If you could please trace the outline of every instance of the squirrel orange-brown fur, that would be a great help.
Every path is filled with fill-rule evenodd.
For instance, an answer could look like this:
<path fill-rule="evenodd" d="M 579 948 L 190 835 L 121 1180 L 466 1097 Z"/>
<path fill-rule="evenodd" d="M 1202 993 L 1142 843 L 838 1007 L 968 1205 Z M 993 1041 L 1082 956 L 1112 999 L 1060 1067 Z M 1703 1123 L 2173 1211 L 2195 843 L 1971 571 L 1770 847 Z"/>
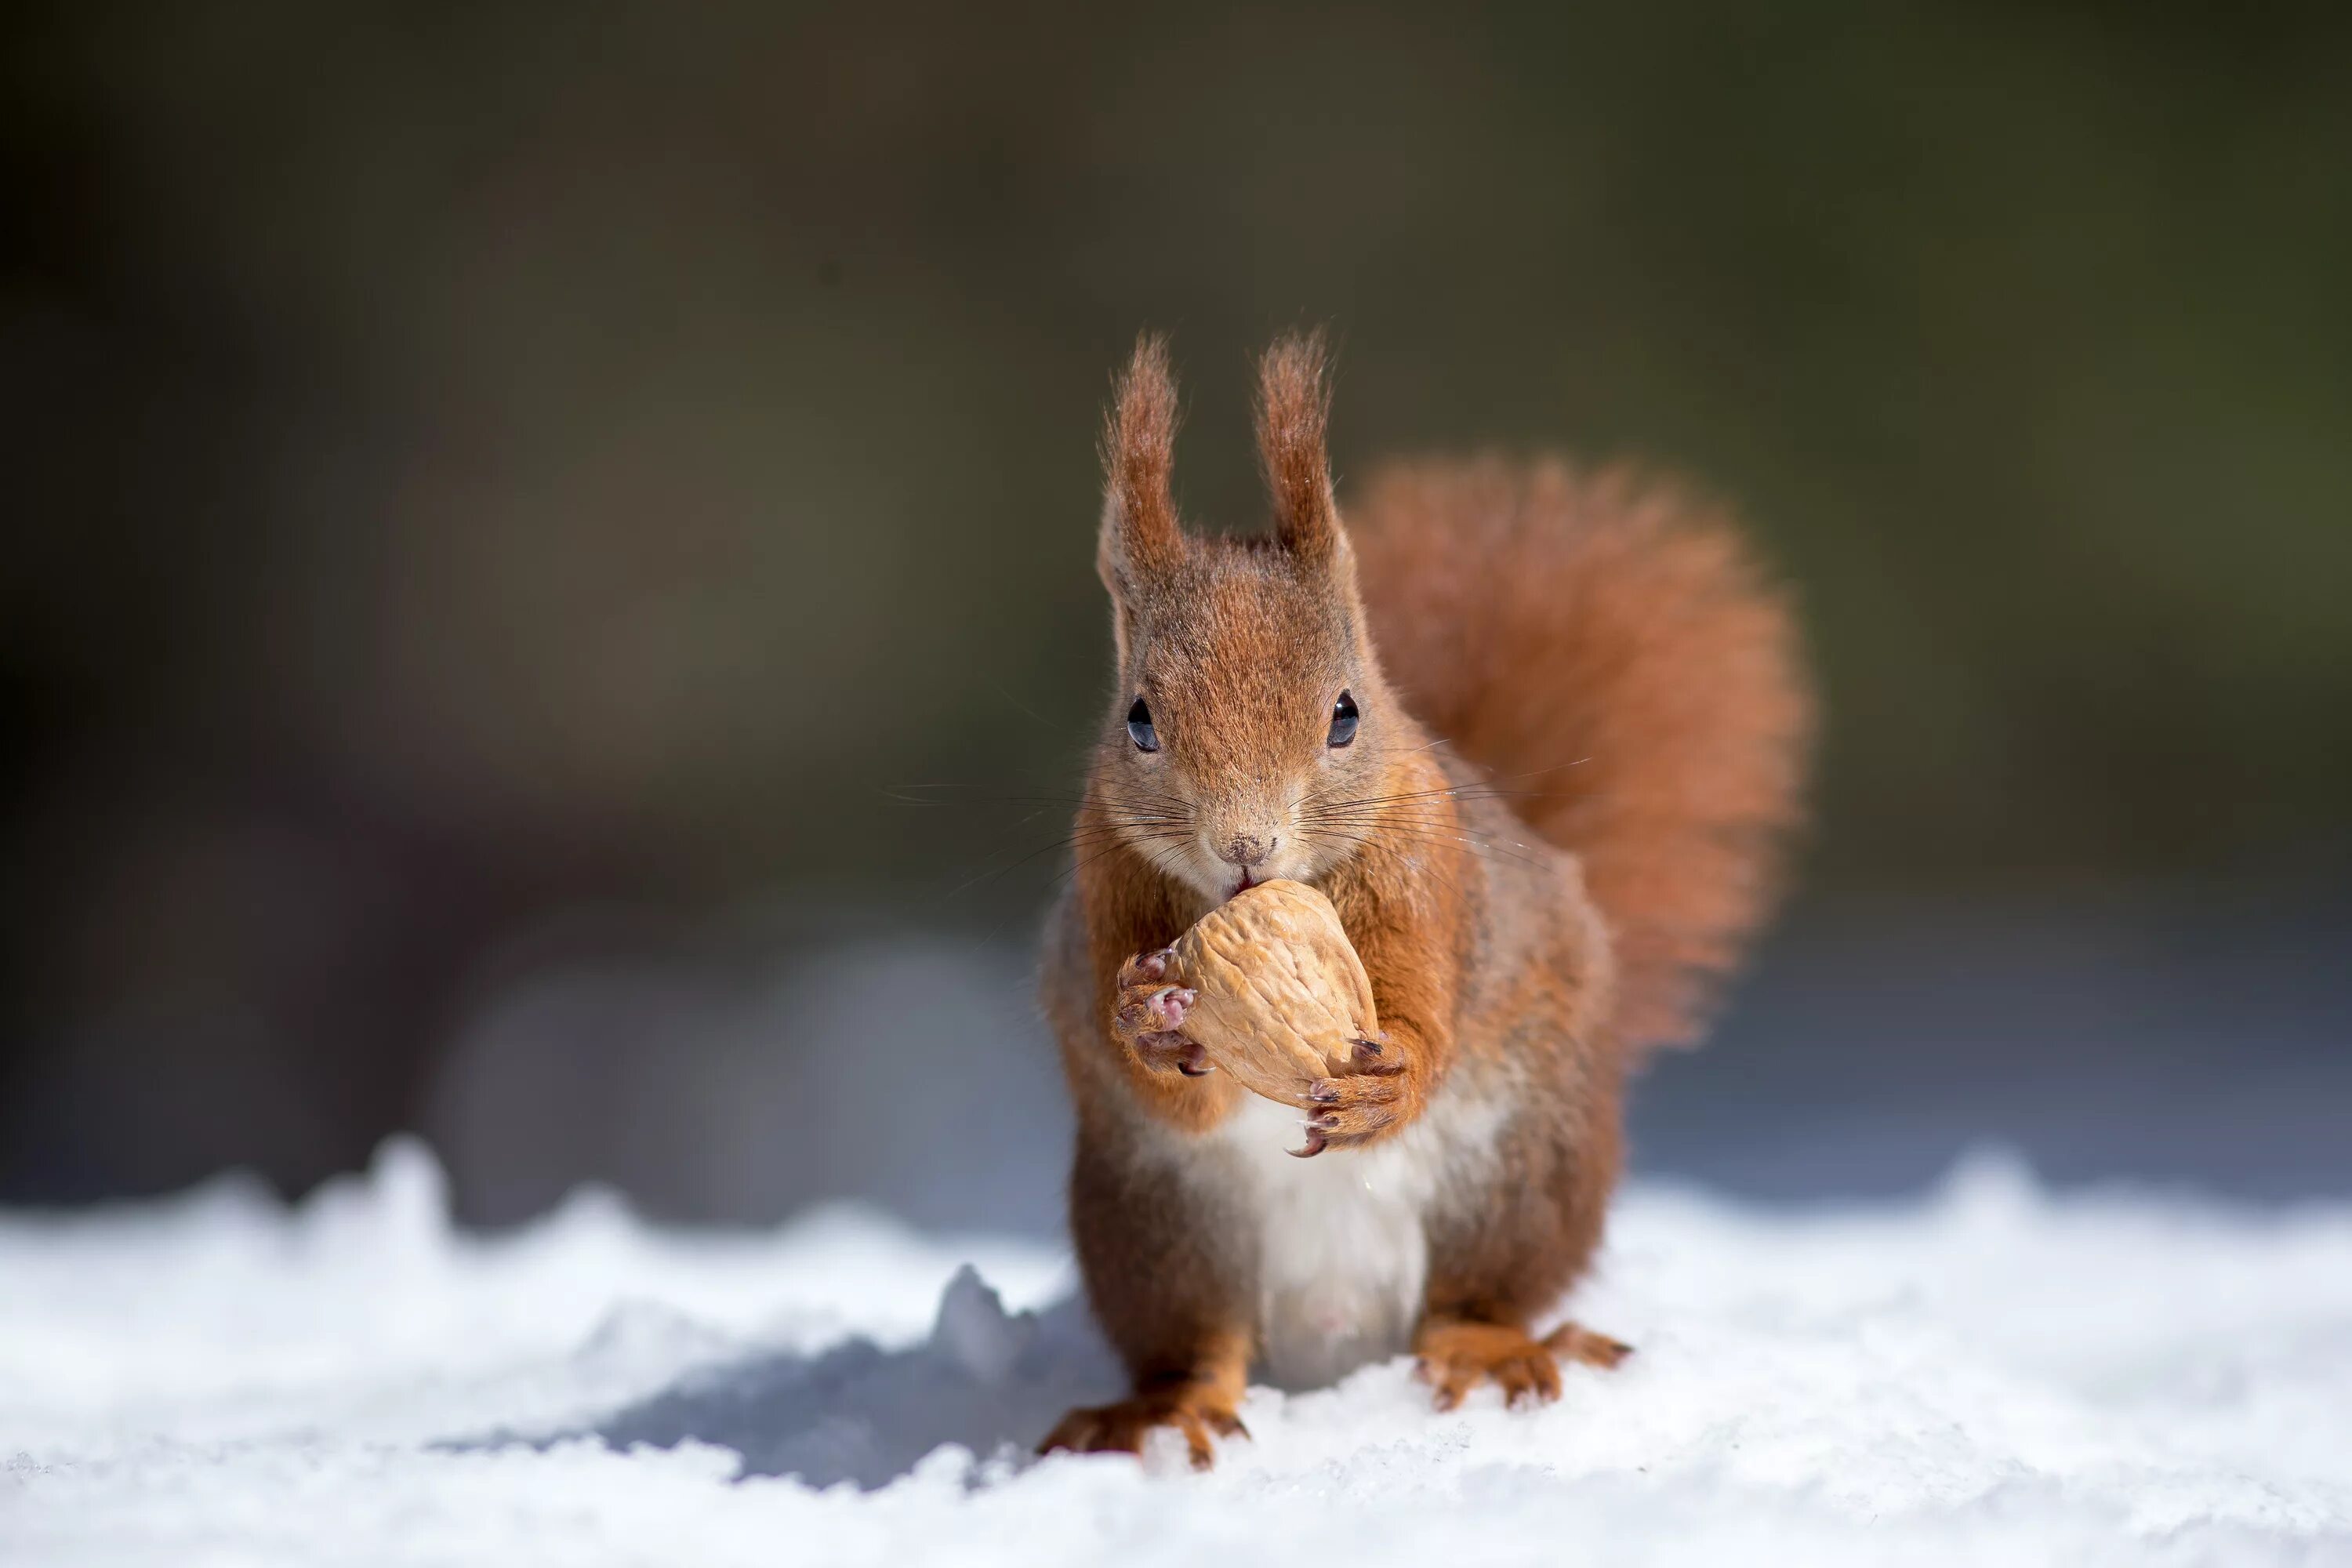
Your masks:
<path fill-rule="evenodd" d="M 1811 711 L 1790 614 L 1723 513 L 1622 468 L 1588 473 L 1559 460 L 1406 463 L 1378 474 L 1340 515 L 1328 477 L 1320 340 L 1286 338 L 1262 362 L 1258 436 L 1276 513 L 1270 537 L 1203 538 L 1181 527 L 1170 491 L 1177 401 L 1162 343 L 1146 337 L 1121 378 L 1105 434 L 1107 490 L 1097 565 L 1113 601 L 1117 684 L 1077 821 L 1077 868 L 1046 932 L 1042 986 L 1077 1114 L 1072 1226 L 1090 1303 L 1136 1383 L 1129 1400 L 1069 1415 L 1046 1447 L 1136 1449 L 1154 1426 L 1175 1427 L 1199 1463 L 1232 1431 L 1252 1360 L 1321 1324 L 1379 1354 L 1381 1290 L 1412 1290 L 1409 1342 L 1443 1405 L 1491 1380 L 1510 1397 L 1556 1395 L 1559 1358 L 1612 1365 L 1625 1347 L 1571 1323 L 1539 1340 L 1533 1328 L 1580 1275 L 1599 1240 L 1619 1163 L 1621 1089 L 1643 1051 L 1696 1037 L 1709 996 L 1770 902 L 1779 846 L 1796 818 Z M 1168 984 L 1162 950 L 1237 887 L 1279 876 L 1311 883 L 1329 897 L 1369 973 L 1384 1031 L 1344 1073 L 1305 1086 L 1304 1163 L 1265 1163 L 1242 1136 L 1248 1094 L 1181 1034 L 1186 994 Z M 1360 1228 L 1364 1275 L 1321 1296 L 1296 1265 L 1320 1238 L 1285 1228 L 1305 1213 Z M 1331 725 L 1343 692 L 1360 718 L 1346 744 Z M 1138 745 L 1127 721 L 1139 702 L 1158 749 Z M 1362 1181 L 1326 1183 L 1326 1163 L 1354 1161 Z"/>

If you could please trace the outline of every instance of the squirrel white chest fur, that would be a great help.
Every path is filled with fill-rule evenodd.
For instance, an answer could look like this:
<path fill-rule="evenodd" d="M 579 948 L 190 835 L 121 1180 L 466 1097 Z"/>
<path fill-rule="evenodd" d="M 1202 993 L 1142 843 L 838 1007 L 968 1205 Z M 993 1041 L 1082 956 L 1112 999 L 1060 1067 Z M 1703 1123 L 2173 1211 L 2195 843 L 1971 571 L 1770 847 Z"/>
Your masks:
<path fill-rule="evenodd" d="M 1258 1329 L 1265 1373 L 1277 1387 L 1300 1388 L 1326 1385 L 1357 1368 L 1405 1352 L 1421 1313 L 1428 1266 L 1428 1223 L 1441 1197 L 1457 1202 L 1475 1187 L 1507 1110 L 1502 1097 L 1456 1082 L 1439 1094 L 1420 1121 L 1372 1149 L 1298 1159 L 1287 1152 L 1300 1143 L 1302 1113 L 1289 1106 L 1250 1095 L 1234 1114 L 1195 1144 L 1190 1163 L 1195 1179 L 1212 1184 L 1257 1222 Z"/>

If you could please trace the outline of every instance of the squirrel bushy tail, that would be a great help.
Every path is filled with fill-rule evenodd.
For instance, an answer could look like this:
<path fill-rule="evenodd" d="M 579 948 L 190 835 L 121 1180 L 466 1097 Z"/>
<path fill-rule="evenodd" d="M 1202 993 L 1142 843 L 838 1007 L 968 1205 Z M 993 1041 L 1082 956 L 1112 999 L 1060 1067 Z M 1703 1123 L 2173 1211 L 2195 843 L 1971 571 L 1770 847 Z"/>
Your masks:
<path fill-rule="evenodd" d="M 1783 843 L 1797 820 L 1814 708 L 1786 599 L 1760 573 L 1730 517 L 1668 484 L 1618 467 L 1586 472 L 1556 459 L 1522 463 L 1493 458 L 1397 464 L 1377 474 L 1347 508 L 1371 633 L 1383 667 L 1420 721 L 1489 776 L 1531 828 L 1580 858 L 1589 892 L 1615 936 L 1618 1040 L 1633 1052 L 1695 1040 L 1715 992 L 1774 898 Z"/>

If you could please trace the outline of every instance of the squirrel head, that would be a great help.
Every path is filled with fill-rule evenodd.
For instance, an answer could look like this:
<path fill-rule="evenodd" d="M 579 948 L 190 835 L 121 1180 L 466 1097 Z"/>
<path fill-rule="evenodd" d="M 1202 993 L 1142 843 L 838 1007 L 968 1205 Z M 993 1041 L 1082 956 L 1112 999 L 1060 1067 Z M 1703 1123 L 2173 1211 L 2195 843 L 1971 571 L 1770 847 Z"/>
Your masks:
<path fill-rule="evenodd" d="M 1381 675 L 1367 632 L 1352 552 L 1336 506 L 1324 447 L 1328 409 L 1322 337 L 1317 334 L 1279 339 L 1261 360 L 1256 430 L 1275 515 L 1270 535 L 1219 538 L 1192 534 L 1178 520 L 1170 483 L 1178 402 L 1163 339 L 1143 336 L 1118 383 L 1103 437 L 1107 482 L 1097 565 L 1113 604 L 1118 682 L 1093 775 L 1092 798 L 1117 835 L 1153 867 L 1215 900 L 1276 877 L 1310 882 L 1358 852 L 1365 839 L 1391 748 L 1413 732 Z"/>

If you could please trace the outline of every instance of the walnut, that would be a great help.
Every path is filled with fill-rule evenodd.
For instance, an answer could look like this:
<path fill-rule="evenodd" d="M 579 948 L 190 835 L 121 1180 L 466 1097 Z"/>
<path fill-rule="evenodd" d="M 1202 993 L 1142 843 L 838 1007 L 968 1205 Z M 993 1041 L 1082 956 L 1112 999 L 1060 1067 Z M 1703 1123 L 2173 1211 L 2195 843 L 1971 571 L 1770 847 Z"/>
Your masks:
<path fill-rule="evenodd" d="M 1173 943 L 1171 980 L 1199 993 L 1184 1017 L 1183 1030 L 1246 1088 L 1266 1098 L 1309 1110 L 1308 1084 L 1349 1071 L 1358 1040 L 1379 1037 L 1370 978 L 1328 900 L 1312 887 L 1279 879 L 1247 889 L 1201 919 Z"/>

